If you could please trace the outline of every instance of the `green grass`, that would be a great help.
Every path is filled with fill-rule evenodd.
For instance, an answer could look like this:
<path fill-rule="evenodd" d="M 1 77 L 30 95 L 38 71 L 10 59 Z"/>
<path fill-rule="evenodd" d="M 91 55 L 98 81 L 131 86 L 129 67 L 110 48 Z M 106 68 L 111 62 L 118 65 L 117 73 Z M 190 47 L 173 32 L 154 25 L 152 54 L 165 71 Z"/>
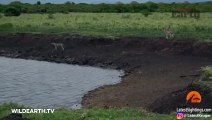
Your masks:
<path fill-rule="evenodd" d="M 98 109 L 92 108 L 94 109 L 82 109 L 78 110 L 60 109 L 56 109 L 54 113 L 44 114 L 23 114 L 23 117 L 32 120 L 176 120 L 176 114 L 174 113 L 168 115 L 162 114 L 157 114 L 145 111 L 146 110 L 140 109 L 123 108 L 121 109 Z M 12 112 L 9 110 L 13 109 L 17 109 L 26 108 L 13 103 L 9 103 L 7 104 L 0 105 L 0 118 L 1 118 L 10 114 Z M 202 118 L 185 118 L 188 120 L 209 120 L 212 118 L 206 118 L 208 119 Z"/>
<path fill-rule="evenodd" d="M 166 27 L 171 26 L 175 31 L 177 38 L 196 38 L 200 40 L 208 41 L 212 40 L 212 13 L 202 13 L 200 19 L 188 18 L 172 18 L 170 13 L 154 13 L 148 17 L 144 17 L 141 13 L 79 13 L 61 14 L 57 13 L 52 15 L 46 14 L 23 14 L 18 17 L 7 17 L 3 16 L 0 20 L 0 32 L 21 32 L 56 33 L 75 33 L 89 35 L 98 36 L 102 36 L 106 37 L 111 36 L 119 37 L 126 36 L 154 37 L 165 37 L 161 30 Z"/>
<path fill-rule="evenodd" d="M 52 114 L 23 114 L 23 117 L 28 118 L 31 120 L 176 120 L 176 116 L 175 113 L 168 115 L 156 114 L 145 111 L 141 109 L 134 109 L 125 108 L 121 109 L 88 109 L 74 110 L 62 109 L 58 109 Z M 9 103 L 11 104 L 4 104 L 0 106 L 0 118 L 1 118 L 11 113 L 10 110 L 16 108 L 23 108 L 23 106 L 18 106 L 20 105 Z M 191 119 L 194 120 L 196 119 Z M 200 120 L 202 119 L 197 119 Z M 206 120 L 208 119 L 203 119 Z"/>
<path fill-rule="evenodd" d="M 85 118 L 85 120 L 143 120 L 141 119 L 150 120 L 154 120 L 157 118 L 160 120 L 160 119 L 167 120 L 173 119 L 175 118 L 174 114 L 173 116 L 165 115 L 158 115 L 137 109 L 90 109 L 74 110 L 62 109 L 58 109 L 52 114 L 24 114 L 24 116 L 33 120 L 50 120 L 48 119 L 55 120 L 79 120 L 83 118 Z M 9 103 L 11 104 L 4 104 L 1 106 L 0 107 L 0 118 L 9 114 L 10 113 L 10 109 L 15 108 L 24 108 L 15 104 Z"/>

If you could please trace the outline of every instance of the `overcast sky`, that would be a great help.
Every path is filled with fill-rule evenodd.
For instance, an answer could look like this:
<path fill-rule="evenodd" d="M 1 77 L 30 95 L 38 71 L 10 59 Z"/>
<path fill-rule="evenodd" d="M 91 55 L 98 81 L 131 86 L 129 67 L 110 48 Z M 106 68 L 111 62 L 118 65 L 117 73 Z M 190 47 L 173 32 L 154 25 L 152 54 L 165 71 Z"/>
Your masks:
<path fill-rule="evenodd" d="M 40 0 L 41 2 L 41 3 L 45 3 L 49 2 L 54 3 L 65 3 L 67 1 L 71 1 L 77 3 L 114 3 L 118 1 L 120 1 L 124 3 L 128 3 L 132 1 L 133 0 Z M 212 1 L 212 0 L 135 0 L 133 1 L 143 2 L 152 1 L 156 2 L 154 1 L 161 2 L 181 2 L 185 1 L 194 2 L 209 1 Z M 24 3 L 37 3 L 35 2 L 40 1 L 38 0 L 0 0 L 0 3 L 5 4 L 7 4 L 13 1 L 20 1 Z"/>

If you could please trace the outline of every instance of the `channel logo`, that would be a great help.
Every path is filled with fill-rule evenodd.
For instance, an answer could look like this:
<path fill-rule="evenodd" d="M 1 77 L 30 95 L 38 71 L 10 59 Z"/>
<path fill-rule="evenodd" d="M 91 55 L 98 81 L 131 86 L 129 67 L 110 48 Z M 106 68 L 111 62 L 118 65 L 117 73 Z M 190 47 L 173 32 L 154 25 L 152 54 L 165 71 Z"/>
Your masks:
<path fill-rule="evenodd" d="M 200 93 L 196 91 L 192 91 L 188 93 L 186 98 L 187 102 L 194 103 L 194 104 L 199 103 L 200 103 L 202 99 Z"/>
<path fill-rule="evenodd" d="M 177 112 L 176 116 L 177 118 L 177 120 L 184 120 L 184 113 L 182 112 Z"/>

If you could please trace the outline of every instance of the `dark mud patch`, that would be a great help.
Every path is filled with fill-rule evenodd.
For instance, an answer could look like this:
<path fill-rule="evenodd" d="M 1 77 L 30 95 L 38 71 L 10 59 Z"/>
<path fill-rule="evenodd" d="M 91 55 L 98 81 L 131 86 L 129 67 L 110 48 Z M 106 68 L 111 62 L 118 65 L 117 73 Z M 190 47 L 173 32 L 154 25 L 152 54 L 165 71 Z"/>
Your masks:
<path fill-rule="evenodd" d="M 85 36 L 62 34 L 64 35 L 50 34 L 30 34 L 23 33 L 19 34 L 5 34 L 0 35 L 0 55 L 3 56 L 30 59 L 41 60 L 53 62 L 59 62 L 63 63 L 84 65 L 97 66 L 106 68 L 107 67 L 124 70 L 126 74 L 123 77 L 121 83 L 114 85 L 104 86 L 90 92 L 84 96 L 82 103 L 85 107 L 120 108 L 120 107 L 149 108 L 152 110 L 159 108 L 161 106 L 149 107 L 154 101 L 159 100 L 163 97 L 174 92 L 185 88 L 195 80 L 199 79 L 200 69 L 203 66 L 212 65 L 212 43 L 203 43 L 191 40 L 183 39 L 173 40 L 169 41 L 162 38 L 146 39 L 148 38 L 121 38 L 114 40 L 106 38 L 101 38 Z M 55 51 L 53 45 L 52 47 L 51 42 L 64 43 L 65 51 L 59 50 Z M 164 112 L 172 110 L 173 106 L 170 105 Z"/>
<path fill-rule="evenodd" d="M 198 56 L 211 57 L 212 55 L 212 53 L 209 51 L 212 51 L 212 44 L 211 42 L 209 43 L 198 42 L 197 40 L 187 39 L 170 40 L 166 40 L 162 38 L 147 39 L 143 38 L 123 38 L 122 41 L 123 41 L 123 45 L 128 46 L 133 46 L 142 47 L 143 51 L 144 50 L 161 53 L 166 54 L 182 55 L 191 56 Z"/>

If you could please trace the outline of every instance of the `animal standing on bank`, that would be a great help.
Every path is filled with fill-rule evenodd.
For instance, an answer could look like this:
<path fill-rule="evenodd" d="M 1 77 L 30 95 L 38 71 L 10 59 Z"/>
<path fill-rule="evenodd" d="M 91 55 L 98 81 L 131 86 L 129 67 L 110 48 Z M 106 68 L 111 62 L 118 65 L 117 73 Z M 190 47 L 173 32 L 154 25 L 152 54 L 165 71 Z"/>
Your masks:
<path fill-rule="evenodd" d="M 166 39 L 170 39 L 174 38 L 174 30 L 170 28 L 170 25 L 168 28 L 164 28 L 163 31 L 165 33 Z"/>
<path fill-rule="evenodd" d="M 64 51 L 64 44 L 62 43 L 52 43 L 50 44 L 54 46 L 54 50 L 58 50 L 58 48 L 62 48 L 60 49 Z"/>

